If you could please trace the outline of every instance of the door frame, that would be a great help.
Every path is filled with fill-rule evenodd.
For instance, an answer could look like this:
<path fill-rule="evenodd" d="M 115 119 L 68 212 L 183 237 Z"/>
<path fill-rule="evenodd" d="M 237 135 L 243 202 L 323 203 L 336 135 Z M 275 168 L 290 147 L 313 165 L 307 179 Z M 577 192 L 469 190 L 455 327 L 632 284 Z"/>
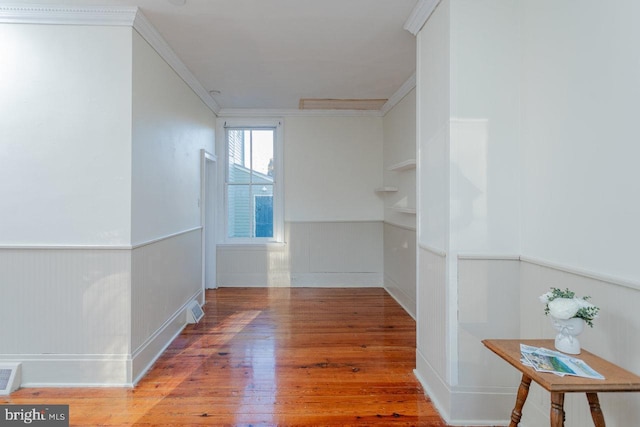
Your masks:
<path fill-rule="evenodd" d="M 200 303 L 204 304 L 204 291 L 207 289 L 213 289 L 217 288 L 216 272 L 217 272 L 216 258 L 216 230 L 217 208 L 216 204 L 217 196 L 217 155 L 208 152 L 204 149 L 201 149 L 201 201 L 200 206 L 201 210 L 202 244 L 202 281 L 203 299 Z M 209 283 L 207 283 L 207 277 L 209 277 Z"/>

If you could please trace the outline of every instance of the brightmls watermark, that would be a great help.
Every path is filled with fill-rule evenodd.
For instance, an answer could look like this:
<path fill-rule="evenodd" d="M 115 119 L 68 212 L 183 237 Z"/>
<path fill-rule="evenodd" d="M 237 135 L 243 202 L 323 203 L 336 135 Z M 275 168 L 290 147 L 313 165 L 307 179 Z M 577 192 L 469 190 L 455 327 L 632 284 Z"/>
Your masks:
<path fill-rule="evenodd" d="M 43 427 L 69 427 L 69 405 L 0 405 L 0 427 L 11 426 L 26 426 L 24 425 Z"/>

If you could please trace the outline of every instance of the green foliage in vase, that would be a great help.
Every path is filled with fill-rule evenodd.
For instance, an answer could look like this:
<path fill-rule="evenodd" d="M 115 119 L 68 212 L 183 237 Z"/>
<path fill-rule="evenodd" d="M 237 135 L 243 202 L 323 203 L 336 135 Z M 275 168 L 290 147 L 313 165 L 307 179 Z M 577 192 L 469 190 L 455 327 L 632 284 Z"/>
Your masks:
<path fill-rule="evenodd" d="M 579 318 L 583 319 L 589 327 L 593 327 L 593 321 L 598 315 L 600 309 L 588 301 L 591 296 L 587 296 L 580 298 L 576 297 L 574 292 L 567 288 L 563 290 L 552 286 L 550 291 L 544 294 L 539 297 L 540 301 L 545 304 L 544 313 L 560 319 Z"/>

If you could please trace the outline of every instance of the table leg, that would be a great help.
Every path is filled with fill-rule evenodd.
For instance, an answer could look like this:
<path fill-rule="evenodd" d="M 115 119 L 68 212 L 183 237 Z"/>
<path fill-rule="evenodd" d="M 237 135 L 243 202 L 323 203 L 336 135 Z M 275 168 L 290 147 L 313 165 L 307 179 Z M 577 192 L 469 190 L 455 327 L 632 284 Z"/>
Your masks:
<path fill-rule="evenodd" d="M 517 427 L 520 420 L 522 416 L 522 409 L 527 398 L 531 381 L 532 379 L 523 374 L 521 382 L 518 391 L 517 396 L 516 403 L 511 415 L 511 421 L 508 427 Z"/>
<path fill-rule="evenodd" d="M 551 408 L 550 412 L 551 424 L 550 422 L 551 427 L 564 427 L 564 411 L 563 407 L 564 403 L 564 393 L 560 392 L 551 392 Z"/>
<path fill-rule="evenodd" d="M 587 399 L 589 403 L 591 414 L 595 427 L 605 427 L 604 415 L 601 410 L 597 393 L 586 393 Z"/>

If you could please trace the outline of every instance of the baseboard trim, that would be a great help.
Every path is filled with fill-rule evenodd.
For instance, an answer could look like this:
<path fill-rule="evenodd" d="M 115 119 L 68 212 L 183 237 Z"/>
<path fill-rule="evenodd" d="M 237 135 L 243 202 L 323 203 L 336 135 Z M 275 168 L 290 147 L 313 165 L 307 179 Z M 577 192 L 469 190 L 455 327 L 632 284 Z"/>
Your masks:
<path fill-rule="evenodd" d="M 397 284 L 392 279 L 385 275 L 384 288 L 389 295 L 415 320 L 417 320 L 416 313 L 408 307 L 404 301 L 405 299 L 409 300 L 410 298 L 408 295 L 404 294 Z M 394 284 L 397 286 L 389 286 L 390 283 Z M 399 297 L 398 293 L 399 293 L 403 296 Z"/>
<path fill-rule="evenodd" d="M 474 417 L 468 417 L 463 413 L 451 414 L 451 418 L 446 422 L 452 426 L 469 426 L 473 425 L 492 426 L 504 426 L 508 425 L 510 420 L 507 418 L 493 418 L 494 414 L 498 416 L 506 416 L 510 414 L 513 408 L 515 401 L 515 389 L 513 393 L 497 393 L 486 390 L 473 392 L 460 391 L 452 389 L 452 412 L 468 411 L 470 414 L 474 414 Z M 480 418 L 475 417 L 480 414 Z"/>
<path fill-rule="evenodd" d="M 419 349 L 416 349 L 416 368 L 414 374 L 420 383 L 441 417 L 448 423 L 450 416 L 448 408 L 450 408 L 450 390 L 446 384 L 435 371 L 431 365 Z"/>
<path fill-rule="evenodd" d="M 283 272 L 270 276 L 258 273 L 240 274 L 219 274 L 219 280 L 218 287 L 255 287 L 259 288 L 264 287 L 306 287 L 329 288 L 350 288 L 373 287 L 383 287 L 383 280 L 382 273 L 295 273 Z"/>
<path fill-rule="evenodd" d="M 177 336 L 183 331 L 187 324 L 186 313 L 189 303 L 195 299 L 199 301 L 203 296 L 203 291 L 200 290 L 190 298 L 153 334 L 140 346 L 133 352 L 131 360 L 132 384 L 135 385 L 142 379 Z"/>
<path fill-rule="evenodd" d="M 132 387 L 139 382 L 171 343 L 182 331 L 187 324 L 186 319 L 186 311 L 188 307 L 188 303 L 194 299 L 203 298 L 201 289 L 190 298 L 151 336 L 131 355 L 125 354 L 112 354 L 36 355 L 0 355 L 0 362 L 22 362 L 22 387 Z"/>
<path fill-rule="evenodd" d="M 383 287 L 383 280 L 382 273 L 297 273 L 291 275 L 291 283 L 292 287 L 333 287 L 348 288 L 371 287 Z"/>
<path fill-rule="evenodd" d="M 494 388 L 482 388 L 474 390 L 464 390 L 449 386 L 435 371 L 420 351 L 416 349 L 416 368 L 414 374 L 422 386 L 441 416 L 448 425 L 453 426 L 488 425 L 508 425 L 509 419 L 494 418 L 489 414 L 484 414 L 486 418 L 466 417 L 458 412 L 462 410 L 477 414 L 487 410 L 500 415 L 509 414 L 515 401 L 516 388 L 505 389 L 500 387 Z"/>
<path fill-rule="evenodd" d="M 73 354 L 21 355 L 0 355 L 0 362 L 22 362 L 22 380 L 21 387 L 26 388 L 40 387 L 45 388 L 58 387 L 62 388 L 75 387 L 132 387 L 133 385 L 129 379 L 131 370 L 131 360 L 127 354 Z"/>
<path fill-rule="evenodd" d="M 285 225 L 288 224 L 337 224 L 366 223 L 384 223 L 384 221 L 380 219 L 356 219 L 352 220 L 344 219 L 346 220 L 337 219 L 335 220 L 289 220 L 285 221 Z"/>

